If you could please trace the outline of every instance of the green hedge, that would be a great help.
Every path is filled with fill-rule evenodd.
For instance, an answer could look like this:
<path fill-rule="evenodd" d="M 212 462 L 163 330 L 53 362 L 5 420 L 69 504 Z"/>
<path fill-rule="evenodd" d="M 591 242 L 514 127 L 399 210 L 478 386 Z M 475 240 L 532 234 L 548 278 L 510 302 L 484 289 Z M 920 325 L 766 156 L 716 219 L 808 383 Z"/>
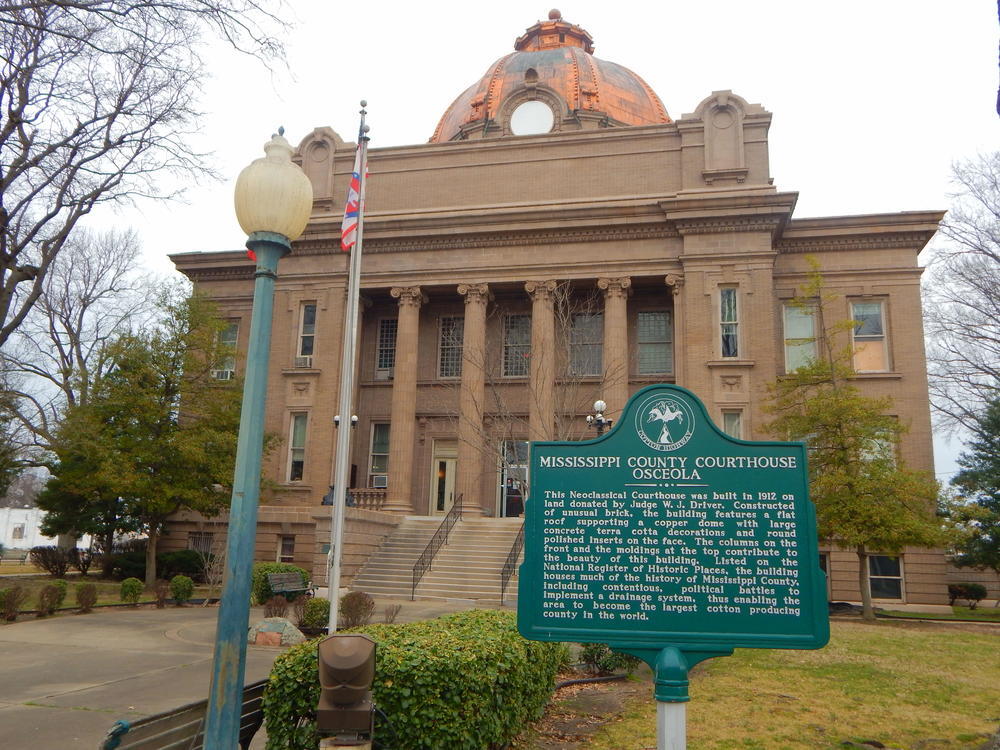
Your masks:
<path fill-rule="evenodd" d="M 554 679 L 565 649 L 562 644 L 527 641 L 518 634 L 513 613 L 477 610 L 410 624 L 369 626 L 353 631 L 369 635 L 377 642 L 374 700 L 389 719 L 397 737 L 379 721 L 376 726 L 377 737 L 399 739 L 390 745 L 396 750 L 487 750 L 504 747 L 532 720 L 539 717 L 552 694 Z M 268 750 L 311 750 L 319 745 L 313 716 L 319 696 L 316 639 L 291 648 L 276 659 L 264 699 Z"/>
<path fill-rule="evenodd" d="M 307 585 L 310 580 L 309 573 L 302 568 L 289 563 L 267 562 L 258 562 L 253 564 L 251 584 L 251 602 L 257 605 L 263 605 L 274 596 L 267 578 L 268 574 L 297 572 L 302 576 L 303 585 Z M 285 593 L 284 596 L 290 601 L 296 599 L 295 595 Z"/>

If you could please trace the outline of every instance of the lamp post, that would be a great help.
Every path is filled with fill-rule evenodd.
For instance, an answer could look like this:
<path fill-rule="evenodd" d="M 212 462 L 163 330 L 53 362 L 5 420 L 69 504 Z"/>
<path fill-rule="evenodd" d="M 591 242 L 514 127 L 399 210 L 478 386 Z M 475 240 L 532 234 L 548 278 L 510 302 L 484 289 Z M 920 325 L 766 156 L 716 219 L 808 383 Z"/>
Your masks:
<path fill-rule="evenodd" d="M 586 417 L 586 420 L 589 425 L 595 428 L 598 438 L 602 435 L 604 431 L 612 426 L 613 420 L 605 418 L 604 413 L 607 407 L 606 403 L 602 400 L 598 400 L 592 405 L 595 413 Z"/>
<path fill-rule="evenodd" d="M 248 236 L 246 244 L 250 257 L 256 260 L 255 280 L 251 324 L 229 520 L 224 588 L 218 617 L 213 669 L 205 732 L 205 747 L 226 750 L 237 748 L 245 670 L 251 576 L 260 486 L 268 364 L 272 323 L 273 300 L 278 260 L 290 252 L 291 242 L 302 234 L 312 211 L 312 188 L 309 179 L 291 160 L 293 150 L 280 130 L 264 147 L 266 156 L 251 163 L 238 176 L 235 192 L 236 218 Z"/>

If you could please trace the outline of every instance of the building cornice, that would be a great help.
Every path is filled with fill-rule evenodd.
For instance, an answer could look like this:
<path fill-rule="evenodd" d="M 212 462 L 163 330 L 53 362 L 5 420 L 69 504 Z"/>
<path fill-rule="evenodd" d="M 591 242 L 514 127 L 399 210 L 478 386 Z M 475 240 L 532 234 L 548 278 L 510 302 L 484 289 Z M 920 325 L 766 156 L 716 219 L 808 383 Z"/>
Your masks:
<path fill-rule="evenodd" d="M 895 249 L 922 249 L 935 233 L 915 232 L 900 233 L 871 235 L 837 236 L 785 239 L 778 240 L 776 247 L 779 253 L 805 253 Z"/>

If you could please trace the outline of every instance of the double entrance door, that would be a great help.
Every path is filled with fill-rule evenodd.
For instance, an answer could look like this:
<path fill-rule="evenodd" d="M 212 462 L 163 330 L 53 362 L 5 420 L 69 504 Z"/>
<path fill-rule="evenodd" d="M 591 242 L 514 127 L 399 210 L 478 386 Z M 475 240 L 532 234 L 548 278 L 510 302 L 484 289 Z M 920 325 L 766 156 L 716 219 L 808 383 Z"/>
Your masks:
<path fill-rule="evenodd" d="M 523 515 L 525 498 L 527 494 L 527 474 L 528 442 L 508 440 L 502 442 L 498 473 L 497 517 L 518 517 Z M 454 504 L 458 445 L 456 440 L 435 440 L 433 444 L 429 505 L 432 516 L 446 514 Z"/>

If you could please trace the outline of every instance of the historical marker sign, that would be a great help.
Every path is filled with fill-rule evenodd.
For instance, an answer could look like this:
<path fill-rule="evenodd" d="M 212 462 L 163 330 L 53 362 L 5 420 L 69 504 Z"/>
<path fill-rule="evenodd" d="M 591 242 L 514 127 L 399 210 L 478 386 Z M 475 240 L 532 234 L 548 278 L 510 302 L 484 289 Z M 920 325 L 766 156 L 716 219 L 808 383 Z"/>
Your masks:
<path fill-rule="evenodd" d="M 526 504 L 525 557 L 519 574 L 518 627 L 525 637 L 538 640 L 602 642 L 652 658 L 667 645 L 687 653 L 688 666 L 707 656 L 730 653 L 733 647 L 819 648 L 829 636 L 825 577 L 819 567 L 814 509 L 808 497 L 805 448 L 801 443 L 751 442 L 734 439 L 718 430 L 694 394 L 676 386 L 648 386 L 633 396 L 613 430 L 598 439 L 582 442 L 535 442 L 531 444 L 529 500 Z"/>

